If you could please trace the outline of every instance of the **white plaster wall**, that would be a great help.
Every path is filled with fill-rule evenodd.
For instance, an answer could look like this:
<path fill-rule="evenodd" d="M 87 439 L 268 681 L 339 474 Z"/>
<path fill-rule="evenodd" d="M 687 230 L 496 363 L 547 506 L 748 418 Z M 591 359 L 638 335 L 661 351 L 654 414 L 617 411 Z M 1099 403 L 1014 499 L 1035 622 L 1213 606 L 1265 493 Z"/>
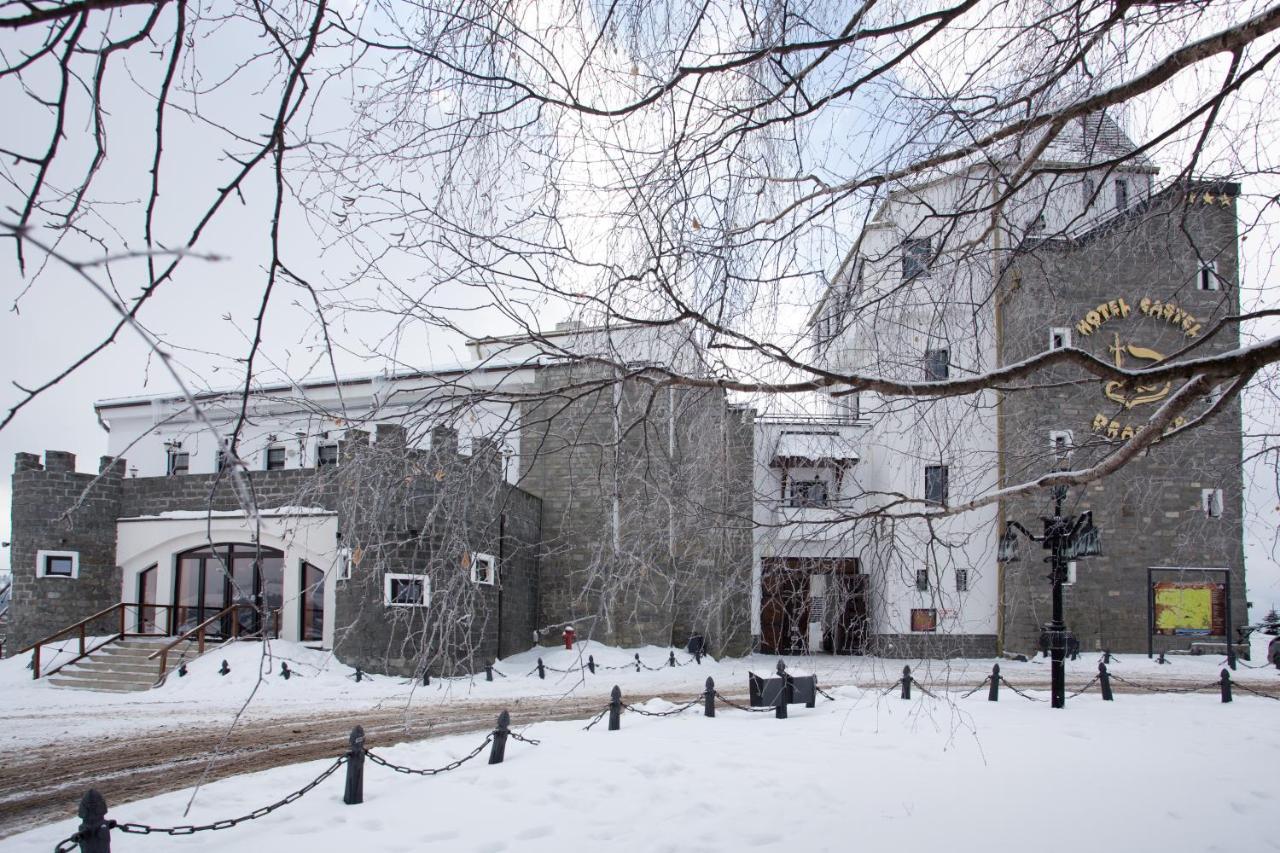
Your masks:
<path fill-rule="evenodd" d="M 255 541 L 284 553 L 284 600 L 281 615 L 281 638 L 291 640 L 300 639 L 299 599 L 302 561 L 308 562 L 325 572 L 323 645 L 331 649 L 333 640 L 334 592 L 342 558 L 338 547 L 336 514 L 317 512 L 298 515 L 263 515 L 259 528 L 242 515 L 233 516 L 122 519 L 117 522 L 117 559 L 122 572 L 121 601 L 137 601 L 138 574 L 152 565 L 157 566 L 157 604 L 173 605 L 176 558 L 180 553 L 209 544 L 248 543 Z"/>

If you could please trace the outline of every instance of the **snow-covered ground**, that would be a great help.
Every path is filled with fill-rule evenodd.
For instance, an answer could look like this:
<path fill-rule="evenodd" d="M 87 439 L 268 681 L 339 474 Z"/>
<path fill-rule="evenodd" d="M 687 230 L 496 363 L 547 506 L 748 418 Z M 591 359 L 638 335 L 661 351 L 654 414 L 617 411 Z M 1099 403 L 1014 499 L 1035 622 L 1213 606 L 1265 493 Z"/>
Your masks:
<path fill-rule="evenodd" d="M 624 714 L 622 731 L 583 730 L 583 722 L 540 723 L 524 729 L 542 745 L 509 742 L 506 764 L 488 767 L 483 756 L 448 774 L 429 778 L 405 776 L 366 762 L 364 805 L 343 805 L 343 769 L 296 802 L 251 824 L 179 838 L 115 835 L 113 849 L 140 851 L 239 851 L 250 845 L 322 853 L 356 850 L 480 852 L 569 850 L 658 851 L 970 851 L 1228 851 L 1280 849 L 1276 773 L 1280 752 L 1280 707 L 1268 699 L 1243 696 L 1228 706 L 1209 696 L 1126 695 L 1113 702 L 1083 696 L 1063 712 L 1010 696 L 993 705 L 981 694 L 947 703 L 919 697 L 908 702 L 870 690 L 844 686 L 815 709 L 793 708 L 789 720 L 725 709 L 709 720 L 696 707 L 670 719 Z M 110 817 L 162 826 L 206 823 L 251 812 L 312 780 L 329 762 L 322 760 L 224 780 L 206 786 L 187 815 L 188 790 L 120 806 Z M 435 767 L 466 754 L 483 738 L 472 734 L 380 749 L 389 760 L 416 767 Z M 69 819 L 0 841 L 5 853 L 44 852 L 76 830 L 77 820 Z M 670 707 L 660 699 L 650 701 L 652 711 Z"/>
<path fill-rule="evenodd" d="M 771 674 L 778 659 L 759 655 L 694 664 L 688 654 L 677 650 L 678 668 L 667 668 L 669 648 L 618 649 L 582 641 L 571 651 L 546 648 L 530 650 L 497 663 L 495 681 L 487 684 L 482 671 L 476 678 L 433 679 L 429 687 L 398 677 L 377 675 L 356 683 L 353 671 L 327 653 L 276 640 L 268 644 L 242 641 L 216 650 L 193 662 L 185 679 L 172 674 L 162 687 L 140 693 L 112 694 L 55 687 L 45 679 L 31 680 L 27 654 L 0 661 L 0 750 L 72 739 L 109 737 L 138 732 L 170 730 L 192 725 L 212 727 L 228 723 L 247 701 L 246 720 L 305 715 L 311 709 L 329 712 L 367 708 L 442 709 L 455 702 L 606 696 L 616 683 L 625 695 L 690 694 L 701 692 L 706 678 L 712 676 L 722 693 L 744 694 L 748 671 Z M 792 673 L 815 673 L 822 687 L 888 685 L 901 676 L 903 665 L 910 665 L 916 678 L 934 690 L 966 690 L 991 672 L 992 660 L 906 661 L 880 658 L 823 656 L 785 659 Z M 1172 664 L 1160 665 L 1142 655 L 1120 655 L 1108 667 L 1116 675 L 1139 683 L 1204 684 L 1215 681 L 1224 662 L 1219 656 L 1170 657 Z M 1038 659 L 1027 662 L 1000 661 L 1002 673 L 1015 686 L 1047 687 L 1049 661 Z M 1267 637 L 1254 637 L 1253 666 L 1241 666 L 1232 677 L 1246 684 L 1280 685 L 1280 673 L 1263 665 Z M 1097 653 L 1067 663 L 1068 685 L 1081 685 L 1097 674 Z M 530 674 L 540 656 L 548 667 L 572 672 L 548 671 L 545 681 Z M 601 669 L 594 675 L 581 670 L 590 654 Z M 286 681 L 278 675 L 282 660 L 298 675 Z M 637 653 L 648 668 L 636 672 L 632 664 Z M 230 662 L 230 675 L 217 674 L 223 658 Z M 48 709 L 55 705 L 63 712 L 51 718 Z M 46 667 L 54 657 L 45 652 Z"/>

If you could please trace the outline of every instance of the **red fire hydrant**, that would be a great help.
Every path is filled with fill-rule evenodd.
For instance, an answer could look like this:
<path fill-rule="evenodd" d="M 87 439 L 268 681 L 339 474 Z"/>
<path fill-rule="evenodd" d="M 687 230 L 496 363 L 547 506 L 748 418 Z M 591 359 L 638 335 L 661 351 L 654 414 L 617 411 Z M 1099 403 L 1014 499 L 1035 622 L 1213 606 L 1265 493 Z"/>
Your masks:
<path fill-rule="evenodd" d="M 565 627 L 563 633 L 566 650 L 572 650 L 574 638 L 575 638 L 575 629 L 571 625 Z"/>

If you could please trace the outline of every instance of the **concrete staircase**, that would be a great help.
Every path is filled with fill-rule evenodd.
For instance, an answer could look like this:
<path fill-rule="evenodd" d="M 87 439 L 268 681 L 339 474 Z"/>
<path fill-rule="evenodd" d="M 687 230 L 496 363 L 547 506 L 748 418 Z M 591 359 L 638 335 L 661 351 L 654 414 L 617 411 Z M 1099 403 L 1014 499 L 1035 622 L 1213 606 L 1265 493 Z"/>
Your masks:
<path fill-rule="evenodd" d="M 65 667 L 47 678 L 50 683 L 60 687 L 75 688 L 109 692 L 132 692 L 146 690 L 154 686 L 159 674 L 159 657 L 149 659 L 150 655 L 173 641 L 173 637 L 131 637 L 107 645 L 74 664 Z M 187 641 L 169 652 L 166 669 L 173 672 L 184 660 L 189 661 L 197 656 L 197 644 Z"/>

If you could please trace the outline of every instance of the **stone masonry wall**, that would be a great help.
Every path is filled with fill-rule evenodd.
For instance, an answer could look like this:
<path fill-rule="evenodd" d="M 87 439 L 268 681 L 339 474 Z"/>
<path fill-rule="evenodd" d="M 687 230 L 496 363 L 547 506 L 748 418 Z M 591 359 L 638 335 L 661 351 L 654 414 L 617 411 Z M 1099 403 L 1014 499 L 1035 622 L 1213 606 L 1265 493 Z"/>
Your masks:
<path fill-rule="evenodd" d="M 1162 195 L 1111 225 L 1076 242 L 1044 242 L 1015 257 L 1003 282 L 1009 293 L 1003 307 L 1003 363 L 1010 364 L 1048 348 L 1050 327 L 1070 328 L 1075 346 L 1110 362 L 1118 356 L 1128 368 L 1151 363 L 1151 351 L 1165 357 L 1194 342 L 1194 356 L 1207 356 L 1237 347 L 1237 329 L 1231 323 L 1210 335 L 1215 321 L 1238 310 L 1235 186 L 1198 185 L 1189 196 L 1186 186 Z M 1217 567 L 1230 569 L 1232 618 L 1237 626 L 1246 619 L 1242 534 L 1241 413 L 1238 400 L 1194 430 L 1162 441 L 1106 479 L 1069 490 L 1066 512 L 1092 511 L 1102 534 L 1103 556 L 1077 561 L 1078 581 L 1064 592 L 1067 624 L 1086 650 L 1146 651 L 1148 632 L 1148 567 Z M 1055 378 L 1062 382 L 1006 394 L 1001 410 L 1005 484 L 1021 482 L 1052 470 L 1059 463 L 1050 446 L 1050 431 L 1070 431 L 1074 447 L 1067 461 L 1073 469 L 1095 463 L 1120 445 L 1126 427 L 1139 428 L 1168 395 L 1161 386 L 1139 392 L 1155 399 L 1128 407 L 1107 397 L 1105 384 L 1064 368 Z M 1034 652 L 1050 613 L 1047 553 L 1034 543 L 1021 541 L 1021 561 L 1007 565 L 1003 575 L 1004 647 L 1009 652 Z M 1047 492 L 1004 502 L 1002 515 L 1040 533 L 1039 516 L 1052 512 Z M 1222 283 L 1220 291 L 1198 290 L 1196 281 L 1201 259 L 1215 260 Z M 1221 489 L 1225 500 L 1222 518 L 1208 518 L 1201 506 L 1201 489 Z M 1150 307 L 1143 299 L 1172 303 L 1195 319 L 1187 324 Z M 1189 646 L 1190 637 L 1156 638 L 1155 651 Z M 1156 580 L 1221 580 L 1186 572 L 1161 574 Z M 1188 418 L 1205 410 L 1207 399 L 1195 403 Z M 1128 389 L 1111 388 L 1123 398 Z M 1186 334 L 1198 323 L 1199 335 Z"/>
<path fill-rule="evenodd" d="M 101 475 L 76 472 L 74 454 L 47 450 L 43 465 L 35 454 L 17 453 L 12 481 L 12 517 L 11 560 L 13 587 L 5 652 L 10 654 L 119 601 L 119 572 L 115 564 L 116 521 L 121 501 L 122 462 L 111 466 L 109 456 L 102 460 Z M 71 551 L 79 554 L 79 577 L 37 577 L 37 554 L 39 550 Z M 89 624 L 89 634 L 103 634 L 117 631 L 118 621 Z"/>

